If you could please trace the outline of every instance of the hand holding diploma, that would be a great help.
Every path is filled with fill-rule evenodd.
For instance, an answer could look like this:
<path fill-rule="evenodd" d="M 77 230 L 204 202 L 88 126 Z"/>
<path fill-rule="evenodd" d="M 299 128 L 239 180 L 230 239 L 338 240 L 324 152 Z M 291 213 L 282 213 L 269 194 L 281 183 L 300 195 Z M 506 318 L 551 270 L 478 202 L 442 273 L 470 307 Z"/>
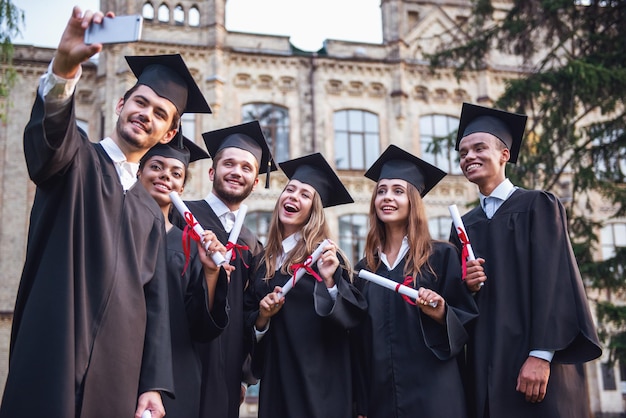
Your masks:
<path fill-rule="evenodd" d="M 193 215 L 185 204 L 182 200 L 177 192 L 172 191 L 169 195 L 172 202 L 176 208 L 184 218 L 189 226 L 192 228 L 198 238 L 200 240 L 204 233 L 204 229 L 198 223 Z M 224 256 L 219 252 L 212 252 L 211 256 L 215 264 L 218 266 L 222 265 L 225 261 Z M 204 243 L 204 247 L 207 252 L 209 251 L 210 241 Z"/>
<path fill-rule="evenodd" d="M 304 261 L 302 268 L 298 268 L 295 272 L 293 276 L 288 280 L 282 288 L 280 295 L 281 297 L 286 295 L 292 288 L 302 277 L 305 273 L 311 269 L 310 266 L 317 262 L 320 257 L 324 251 L 326 246 L 331 242 L 326 238 L 309 257 Z"/>
<path fill-rule="evenodd" d="M 396 292 L 407 297 L 412 300 L 416 301 L 418 304 L 430 306 L 432 308 L 438 308 L 438 302 L 437 298 L 441 299 L 439 295 L 430 297 L 431 293 L 427 293 L 427 289 L 421 288 L 418 290 L 401 283 L 399 283 L 363 269 L 358 272 L 359 277 Z M 424 293 L 423 297 L 420 296 L 421 293 Z"/>

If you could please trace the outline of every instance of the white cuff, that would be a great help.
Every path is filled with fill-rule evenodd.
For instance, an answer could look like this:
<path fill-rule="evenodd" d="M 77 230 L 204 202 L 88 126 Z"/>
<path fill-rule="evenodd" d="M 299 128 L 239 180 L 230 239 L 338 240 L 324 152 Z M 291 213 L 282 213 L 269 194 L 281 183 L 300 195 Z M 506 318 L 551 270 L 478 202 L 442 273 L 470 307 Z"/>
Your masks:
<path fill-rule="evenodd" d="M 545 360 L 549 362 L 551 362 L 555 352 L 554 351 L 542 350 L 532 350 L 529 354 L 529 356 L 531 356 Z"/>
<path fill-rule="evenodd" d="M 255 325 L 254 327 L 256 341 L 259 342 L 267 332 L 269 328 L 269 320 L 268 323 L 264 329 L 262 330 L 258 330 Z"/>
<path fill-rule="evenodd" d="M 333 301 L 336 301 L 338 290 L 336 283 L 333 287 L 327 289 Z"/>
<path fill-rule="evenodd" d="M 63 103 L 68 101 L 74 93 L 76 86 L 82 74 L 82 66 L 79 66 L 78 71 L 75 77 L 71 79 L 66 79 L 58 76 L 53 73 L 52 68 L 53 61 L 51 61 L 45 74 L 41 77 L 38 91 L 42 98 L 49 102 Z"/>

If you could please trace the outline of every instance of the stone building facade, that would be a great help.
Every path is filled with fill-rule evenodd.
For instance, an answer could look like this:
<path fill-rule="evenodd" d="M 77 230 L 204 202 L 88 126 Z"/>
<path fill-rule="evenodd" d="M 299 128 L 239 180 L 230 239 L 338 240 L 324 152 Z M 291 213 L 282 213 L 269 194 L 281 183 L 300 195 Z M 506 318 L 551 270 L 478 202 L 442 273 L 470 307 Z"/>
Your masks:
<path fill-rule="evenodd" d="M 116 119 L 114 105 L 135 80 L 123 56 L 181 53 L 211 107 L 214 114 L 186 116 L 183 121 L 185 134 L 201 143 L 201 133 L 258 118 L 271 141 L 278 162 L 319 151 L 333 163 L 356 203 L 328 209 L 327 214 L 340 245 L 356 262 L 361 256 L 373 183 L 363 177 L 364 171 L 389 144 L 395 144 L 432 162 L 450 173 L 425 199 L 433 237 L 446 239 L 450 231 L 449 204 L 457 204 L 462 213 L 477 199 L 477 190 L 460 173 L 454 149 L 433 153 L 428 146 L 434 137 L 444 136 L 455 130 L 463 101 L 489 105 L 504 91 L 504 81 L 521 73 L 520 64 L 512 57 L 493 54 L 491 64 L 479 73 L 466 74 L 459 82 L 450 70 L 431 72 L 423 55 L 456 36 L 470 15 L 470 0 L 381 0 L 383 43 L 374 44 L 326 40 L 322 49 L 315 52 L 300 51 L 289 43 L 289 37 L 230 32 L 225 27 L 225 0 L 101 0 L 101 10 L 113 10 L 117 15 L 142 14 L 145 18 L 141 42 L 106 46 L 96 60 L 85 64 L 76 93 L 76 115 L 92 139 L 99 139 L 112 130 Z M 27 174 L 22 151 L 22 134 L 34 100 L 38 79 L 55 53 L 53 49 L 16 45 L 14 64 L 19 76 L 6 104 L 6 122 L 0 126 L 0 213 L 5 221 L 0 226 L 0 389 L 5 379 L 12 311 L 25 253 L 30 211 L 35 189 Z M 269 189 L 263 188 L 264 177 L 248 202 L 249 209 L 247 223 L 263 237 L 270 213 L 286 179 L 279 173 L 272 175 Z M 616 390 L 606 390 L 600 361 L 587 365 L 593 412 L 616 413 L 623 411 L 618 369 L 613 369 Z M 203 198 L 211 188 L 207 173 L 211 161 L 197 162 L 183 196 L 187 199 Z M 507 1 L 493 2 L 503 14 Z"/>

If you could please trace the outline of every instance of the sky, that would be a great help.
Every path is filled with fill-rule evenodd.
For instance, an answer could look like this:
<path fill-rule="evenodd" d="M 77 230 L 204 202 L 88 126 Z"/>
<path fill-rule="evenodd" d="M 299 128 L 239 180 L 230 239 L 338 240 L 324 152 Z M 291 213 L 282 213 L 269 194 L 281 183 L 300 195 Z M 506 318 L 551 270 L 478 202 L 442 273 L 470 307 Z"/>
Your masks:
<path fill-rule="evenodd" d="M 230 31 L 289 36 L 292 43 L 301 50 L 316 51 L 321 48 L 325 39 L 332 39 L 372 43 L 382 43 L 380 0 L 227 0 L 226 13 L 226 27 Z M 44 47 L 56 47 L 70 15 L 73 6 L 78 5 L 84 10 L 95 10 L 99 8 L 99 0 L 16 0 L 12 0 L 14 4 L 25 12 L 25 25 L 21 35 L 12 40 L 18 44 L 31 44 Z"/>

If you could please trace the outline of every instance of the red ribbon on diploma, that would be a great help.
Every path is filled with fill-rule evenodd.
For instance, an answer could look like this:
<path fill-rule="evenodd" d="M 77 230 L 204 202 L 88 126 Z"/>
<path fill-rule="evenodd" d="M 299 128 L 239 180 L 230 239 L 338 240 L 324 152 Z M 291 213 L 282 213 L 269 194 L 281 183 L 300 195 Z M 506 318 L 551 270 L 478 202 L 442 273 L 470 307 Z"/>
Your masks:
<path fill-rule="evenodd" d="M 242 251 L 245 250 L 249 250 L 249 246 L 245 245 L 235 244 L 229 241 L 226 245 L 225 247 L 227 252 L 231 250 L 235 250 L 232 253 L 230 262 L 231 261 L 236 259 L 236 252 L 239 252 L 239 255 L 242 261 L 242 262 L 246 268 L 250 268 L 249 267 L 243 260 L 243 256 Z"/>
<path fill-rule="evenodd" d="M 413 287 L 412 285 L 414 280 L 412 276 L 407 276 L 404 281 L 403 283 L 398 283 L 395 290 L 397 294 L 398 293 L 399 293 L 400 286 L 404 285 L 405 286 L 409 287 Z M 412 301 L 409 297 L 401 293 L 401 297 L 408 303 L 414 306 L 417 306 L 417 303 Z"/>
<path fill-rule="evenodd" d="M 462 244 L 462 278 L 464 281 L 466 276 L 467 272 L 466 261 L 469 255 L 468 246 L 470 244 L 469 240 L 464 231 L 461 227 L 458 227 L 457 230 L 459 238 Z"/>
<path fill-rule="evenodd" d="M 182 242 L 183 250 L 185 257 L 185 264 L 181 276 L 183 276 L 188 266 L 189 261 L 190 257 L 191 245 L 191 240 L 199 242 L 201 239 L 199 235 L 195 232 L 194 227 L 197 223 L 191 212 L 184 212 L 184 218 L 187 224 L 183 230 L 183 235 Z"/>
<path fill-rule="evenodd" d="M 312 262 L 312 257 L 308 256 L 306 260 L 302 263 L 295 264 L 290 267 L 292 271 L 293 279 L 293 286 L 295 286 L 296 282 L 295 277 L 296 279 L 296 273 L 300 268 L 304 268 L 306 272 L 313 276 L 318 282 L 322 282 L 322 278 L 309 266 Z"/>

